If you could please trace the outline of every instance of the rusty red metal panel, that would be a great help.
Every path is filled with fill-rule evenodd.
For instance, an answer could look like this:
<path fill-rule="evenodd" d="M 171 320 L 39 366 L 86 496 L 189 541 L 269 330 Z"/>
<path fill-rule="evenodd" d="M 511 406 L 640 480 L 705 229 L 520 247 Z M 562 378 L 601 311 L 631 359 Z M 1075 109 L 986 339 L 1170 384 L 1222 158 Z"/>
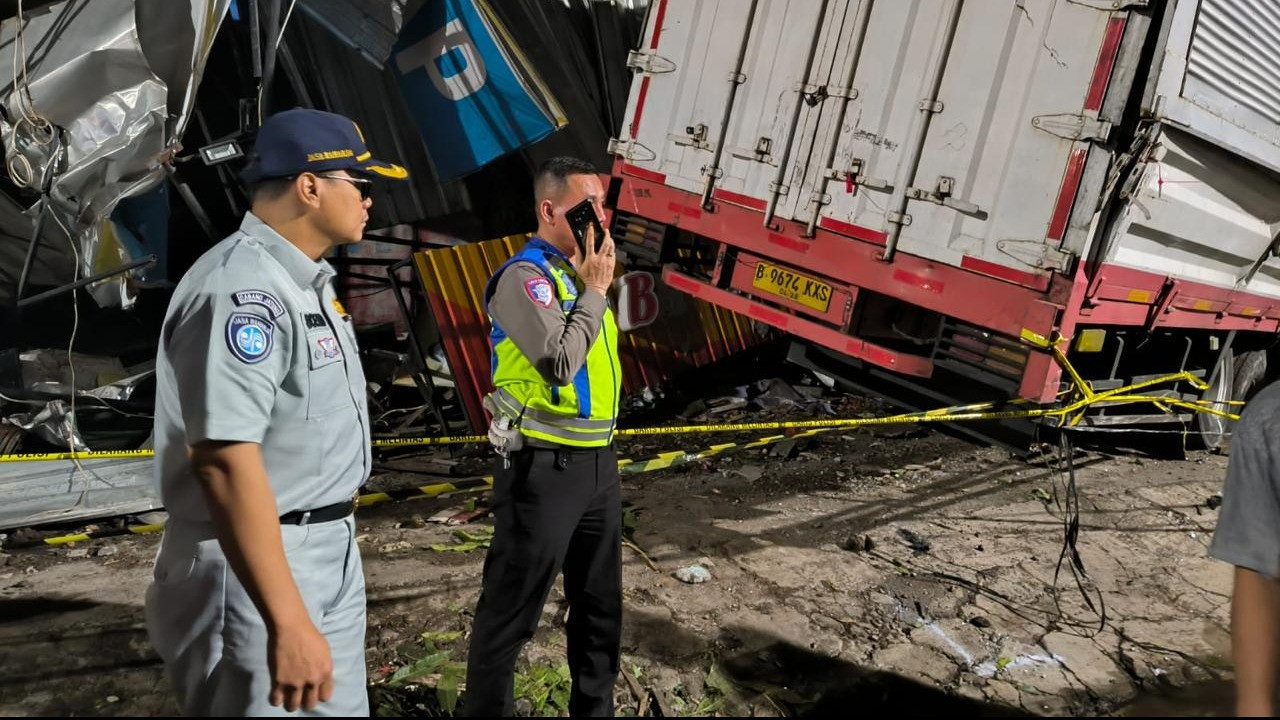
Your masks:
<path fill-rule="evenodd" d="M 440 331 L 441 342 L 455 378 L 456 390 L 472 429 L 479 432 L 488 425 L 480 400 L 492 389 L 488 318 L 484 310 L 483 291 L 490 275 L 522 247 L 528 236 L 519 235 L 484 242 L 418 252 L 414 260 L 431 312 Z M 750 319 L 668 288 L 655 274 L 646 284 L 641 277 L 633 280 L 641 292 L 632 302 L 655 303 L 657 312 L 643 326 L 619 334 L 619 352 L 623 370 L 623 389 L 626 394 L 657 386 L 684 371 L 715 361 L 759 343 Z"/>
<path fill-rule="evenodd" d="M 1101 322 L 1103 317 L 1107 321 L 1146 326 L 1275 332 L 1280 329 L 1280 308 L 1274 298 L 1180 279 L 1175 280 L 1161 274 L 1105 263 L 1098 270 L 1099 277 L 1090 301 L 1094 307 L 1088 315 L 1082 315 L 1084 322 Z"/>

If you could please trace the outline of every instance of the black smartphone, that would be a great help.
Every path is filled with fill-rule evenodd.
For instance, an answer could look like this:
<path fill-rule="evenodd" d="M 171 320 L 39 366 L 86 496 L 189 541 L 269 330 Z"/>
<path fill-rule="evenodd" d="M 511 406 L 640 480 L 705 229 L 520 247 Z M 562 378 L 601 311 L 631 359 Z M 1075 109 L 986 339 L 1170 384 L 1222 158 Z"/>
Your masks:
<path fill-rule="evenodd" d="M 604 234 L 594 207 L 590 199 L 585 199 L 565 212 L 565 217 L 573 233 L 581 252 L 585 255 L 585 245 L 588 227 L 595 227 L 595 252 L 599 252 L 604 240 Z"/>

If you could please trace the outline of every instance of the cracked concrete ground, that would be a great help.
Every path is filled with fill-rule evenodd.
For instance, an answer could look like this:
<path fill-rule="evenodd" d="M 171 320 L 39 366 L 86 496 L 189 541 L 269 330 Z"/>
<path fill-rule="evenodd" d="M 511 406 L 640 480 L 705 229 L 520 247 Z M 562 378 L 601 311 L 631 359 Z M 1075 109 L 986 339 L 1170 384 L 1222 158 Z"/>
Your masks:
<path fill-rule="evenodd" d="M 624 668 L 660 694 L 703 699 L 712 667 L 731 691 L 720 706 L 721 714 L 813 714 L 854 705 L 902 712 L 1071 715 L 1218 712 L 1229 698 L 1229 568 L 1205 556 L 1217 515 L 1204 502 L 1219 490 L 1227 459 L 1200 453 L 1178 461 L 1085 452 L 1077 460 L 1080 509 L 1079 555 L 1088 573 L 1089 608 L 1065 560 L 1059 568 L 1063 539 L 1058 476 L 1037 464 L 934 434 L 906 438 L 900 428 L 822 436 L 792 460 L 745 453 L 679 471 L 627 478 L 623 492 L 636 517 L 634 539 L 658 569 L 626 549 Z M 156 715 L 173 709 L 142 627 L 141 605 L 156 537 L 133 537 L 3 556 L 0 583 L 0 714 Z M 368 649 L 371 681 L 379 682 L 423 631 L 466 631 L 478 591 L 482 553 L 438 553 L 428 547 L 450 541 L 451 528 L 419 521 L 457 500 L 401 502 L 360 511 L 370 598 Z M 556 590 L 549 601 L 542 628 L 525 653 L 528 661 L 563 658 L 563 596 Z M 711 581 L 686 585 L 673 571 L 697 563 L 710 570 Z M 628 685 L 619 681 L 620 712 L 636 707 Z M 629 446 L 626 454 L 644 457 L 646 447 Z M 452 648 L 462 657 L 466 635 Z"/>

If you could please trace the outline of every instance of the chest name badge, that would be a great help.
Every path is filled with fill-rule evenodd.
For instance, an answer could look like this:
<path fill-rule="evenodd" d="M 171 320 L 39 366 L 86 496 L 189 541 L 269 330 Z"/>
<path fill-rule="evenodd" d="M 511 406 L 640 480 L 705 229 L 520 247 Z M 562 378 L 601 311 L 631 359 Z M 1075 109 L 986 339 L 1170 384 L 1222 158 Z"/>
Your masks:
<path fill-rule="evenodd" d="M 256 364 L 269 356 L 273 343 L 274 325 L 267 319 L 247 313 L 233 313 L 228 320 L 226 328 L 226 339 L 228 347 L 234 357 L 245 364 Z"/>

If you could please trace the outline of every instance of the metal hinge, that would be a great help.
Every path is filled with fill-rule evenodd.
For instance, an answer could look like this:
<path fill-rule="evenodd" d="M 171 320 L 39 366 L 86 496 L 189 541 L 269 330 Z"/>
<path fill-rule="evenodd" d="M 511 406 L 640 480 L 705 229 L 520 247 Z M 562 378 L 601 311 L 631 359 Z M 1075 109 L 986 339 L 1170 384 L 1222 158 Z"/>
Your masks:
<path fill-rule="evenodd" d="M 1068 3 L 1079 5 L 1093 9 L 1103 11 L 1110 11 L 1126 9 L 1136 7 L 1147 7 L 1149 4 L 1149 0 L 1067 0 Z"/>
<path fill-rule="evenodd" d="M 831 203 L 831 194 L 814 192 L 810 194 L 808 201 L 810 205 L 814 205 L 823 206 Z"/>
<path fill-rule="evenodd" d="M 1059 114 L 1034 116 L 1030 123 L 1036 128 L 1065 139 L 1074 140 L 1087 140 L 1101 142 L 1106 142 L 1112 129 L 1112 124 L 1091 115 L 1063 113 Z"/>
<path fill-rule="evenodd" d="M 1013 258 L 1026 265 L 1047 270 L 1053 270 L 1064 273 L 1069 271 L 1075 258 L 1074 254 L 1049 246 L 1042 240 L 999 240 L 996 245 L 999 251 Z"/>
<path fill-rule="evenodd" d="M 628 53 L 626 65 L 629 69 L 634 69 L 647 74 L 657 74 L 673 72 L 676 68 L 676 64 L 670 60 L 660 56 L 651 50 L 633 50 Z"/>
<path fill-rule="evenodd" d="M 655 160 L 657 156 L 654 151 L 644 146 L 634 139 L 623 140 L 619 138 L 611 138 L 607 145 L 607 152 L 612 155 L 622 156 L 624 159 L 645 162 Z"/>

